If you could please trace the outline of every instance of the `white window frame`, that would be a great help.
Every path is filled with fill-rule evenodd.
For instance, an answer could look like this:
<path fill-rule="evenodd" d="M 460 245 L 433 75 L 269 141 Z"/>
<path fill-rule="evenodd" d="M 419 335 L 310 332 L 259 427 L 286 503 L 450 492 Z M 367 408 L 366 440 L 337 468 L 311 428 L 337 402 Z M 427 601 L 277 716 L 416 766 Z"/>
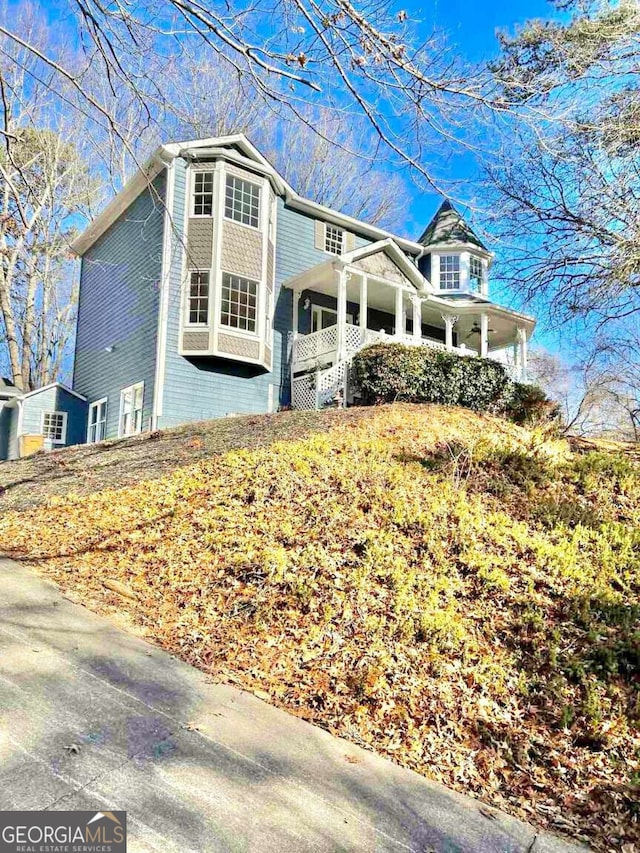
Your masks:
<path fill-rule="evenodd" d="M 262 200 L 262 184 L 246 179 L 228 171 L 225 175 L 224 188 L 223 208 L 225 221 L 226 220 L 245 227 L 250 228 L 255 231 L 260 231 Z M 227 215 L 227 192 L 229 182 L 239 182 L 251 186 L 257 190 L 257 210 L 255 215 L 256 221 L 255 225 L 250 222 L 244 222 L 241 217 L 240 220 L 233 215 Z M 233 205 L 232 207 L 232 214 L 233 214 Z M 234 196 L 233 201 L 236 201 Z M 242 217 L 242 210 L 240 214 Z"/>
<path fill-rule="evenodd" d="M 312 306 L 311 327 L 312 334 L 314 330 L 314 326 L 317 326 L 316 331 L 321 331 L 321 326 L 322 312 L 326 312 L 336 316 L 336 326 L 337 324 L 337 310 L 323 306 L 315 305 Z M 346 317 L 346 322 L 353 325 L 353 314 L 347 312 Z"/>
<path fill-rule="evenodd" d="M 41 433 L 45 440 L 49 440 L 54 444 L 66 444 L 67 428 L 67 413 L 59 411 L 50 411 L 52 412 L 43 411 L 41 414 Z M 58 439 L 52 437 L 45 432 L 45 421 L 47 417 L 59 416 L 62 420 L 61 431 L 61 437 Z"/>
<path fill-rule="evenodd" d="M 484 273 L 484 263 L 482 259 L 476 255 L 471 254 L 469 257 L 469 289 L 473 290 L 474 286 L 474 281 L 477 281 L 477 291 L 480 293 L 483 287 Z M 474 263 L 477 263 L 479 267 L 479 275 L 476 279 L 473 274 L 472 271 Z"/>
<path fill-rule="evenodd" d="M 141 433 L 142 429 L 144 402 L 144 382 L 142 381 L 121 389 L 120 394 L 120 406 L 118 428 L 118 437 L 124 437 L 131 436 Z M 132 407 L 130 413 L 125 413 L 124 409 L 125 403 L 125 397 L 129 392 L 132 396 Z M 134 429 L 127 431 L 124 428 L 124 418 L 125 414 L 129 414 L 134 425 Z M 140 405 L 139 409 L 134 408 L 137 391 L 141 391 L 140 401 Z M 139 423 L 135 427 L 135 412 L 140 411 Z"/>
<path fill-rule="evenodd" d="M 336 255 L 340 255 L 344 253 L 346 241 L 346 233 L 344 229 L 331 223 L 324 222 L 324 251 L 329 254 Z M 329 246 L 337 246 L 337 240 L 329 236 L 329 228 L 340 235 L 340 242 L 339 249 L 335 250 Z"/>
<path fill-rule="evenodd" d="M 219 324 L 220 328 L 228 329 L 241 334 L 255 336 L 259 336 L 259 329 L 260 315 L 259 310 L 260 288 L 260 282 L 254 279 L 232 273 L 222 272 L 219 308 Z M 225 311 L 222 306 L 226 300 L 224 299 L 225 279 L 228 275 L 232 285 L 234 279 L 255 286 L 255 305 L 253 306 L 253 329 L 243 328 L 239 325 L 235 326 L 224 322 L 223 317 L 223 313 L 232 314 L 230 310 Z M 245 320 L 249 321 L 248 311 Z M 240 319 L 241 315 L 235 315 Z"/>
<path fill-rule="evenodd" d="M 190 210 L 192 218 L 200 218 L 209 219 L 213 217 L 215 205 L 215 195 L 214 190 L 215 186 L 214 179 L 214 172 L 210 170 L 194 169 L 191 174 L 191 199 Z M 196 213 L 195 209 L 196 197 L 196 175 L 211 175 L 212 186 L 211 189 L 211 213 Z"/>
<path fill-rule="evenodd" d="M 439 287 L 441 290 L 454 291 L 460 291 L 462 283 L 462 260 L 460 254 L 454 252 L 440 255 L 439 260 Z M 453 269 L 448 270 L 443 268 L 445 260 L 450 258 L 457 259 L 458 265 L 457 270 Z M 457 285 L 446 286 L 445 282 L 447 276 L 455 276 L 457 273 Z"/>
<path fill-rule="evenodd" d="M 212 271 L 208 269 L 197 269 L 193 268 L 188 270 L 188 279 L 186 283 L 185 316 L 185 325 L 194 328 L 204 328 L 208 326 L 211 307 Z M 203 322 L 192 322 L 190 318 L 191 312 L 191 299 L 194 298 L 202 299 L 203 297 L 191 297 L 192 275 L 201 275 L 205 274 L 208 276 L 207 287 L 207 319 Z"/>
<path fill-rule="evenodd" d="M 89 404 L 87 427 L 87 444 L 95 444 L 106 439 L 107 409 L 107 404 L 108 398 L 104 397 Z M 96 422 L 92 424 L 91 418 L 92 410 L 95 410 L 99 412 L 101 406 L 104 406 L 104 420 L 96 420 Z M 101 438 L 97 439 L 91 437 L 91 432 L 92 426 L 97 427 L 99 423 L 103 425 L 103 434 Z"/>

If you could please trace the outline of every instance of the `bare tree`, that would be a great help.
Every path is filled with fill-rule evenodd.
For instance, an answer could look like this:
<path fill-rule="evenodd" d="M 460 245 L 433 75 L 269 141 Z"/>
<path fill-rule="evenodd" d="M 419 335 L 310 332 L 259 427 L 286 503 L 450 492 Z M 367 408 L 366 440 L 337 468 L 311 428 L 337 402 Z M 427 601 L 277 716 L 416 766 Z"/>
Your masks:
<path fill-rule="evenodd" d="M 3 345 L 2 360 L 16 386 L 23 390 L 30 390 L 57 377 L 63 365 L 67 346 L 73 332 L 75 301 L 75 283 L 69 243 L 79 224 L 79 218 L 87 209 L 95 185 L 75 144 L 66 142 L 64 122 L 56 132 L 45 125 L 49 114 L 45 102 L 46 86 L 39 89 L 25 79 L 32 59 L 29 52 L 16 52 L 8 62 L 5 51 L 0 67 L 0 131 L 2 138 L 0 149 L 0 341 Z"/>
<path fill-rule="evenodd" d="M 492 71 L 510 100 L 520 104 L 514 118 L 507 122 L 501 152 L 486 168 L 494 193 L 495 229 L 510 250 L 508 278 L 518 290 L 550 307 L 556 319 L 587 318 L 591 328 L 623 321 L 640 309 L 640 41 L 640 7 L 635 0 L 617 2 L 568 4 L 572 17 L 564 23 L 529 23 L 514 37 L 501 36 L 502 54 Z"/>
<path fill-rule="evenodd" d="M 204 66 L 220 59 L 232 68 L 247 92 L 275 110 L 303 118 L 310 105 L 336 111 L 352 119 L 363 117 L 386 157 L 410 165 L 431 185 L 438 184 L 437 159 L 427 161 L 426 156 L 465 141 L 470 111 L 490 98 L 482 76 L 460 66 L 435 35 L 423 32 L 404 10 L 397 10 L 390 0 L 367 0 L 356 9 L 348 0 L 285 0 L 275 3 L 262 0 L 240 7 L 203 0 L 142 0 L 104 4 L 97 0 L 69 0 L 59 5 L 74 13 L 73 24 L 66 33 L 68 42 L 82 44 L 83 54 L 72 61 L 61 55 L 59 45 L 38 46 L 18 25 L 0 23 L 0 32 L 33 55 L 50 78 L 50 87 L 57 93 L 73 89 L 78 105 L 89 111 L 104 133 L 112 133 L 126 140 L 128 127 L 113 103 L 137 101 L 149 124 L 157 120 L 170 102 L 172 82 L 160 72 L 166 66 L 180 63 L 185 52 L 199 51 Z M 110 90 L 108 96 L 92 83 L 98 76 Z M 350 148 L 342 138 L 333 138 L 337 147 Z"/>
<path fill-rule="evenodd" d="M 620 362 L 618 348 L 611 348 L 607 342 L 595 346 L 585 359 L 578 363 L 568 364 L 558 355 L 542 349 L 535 350 L 530 354 L 529 370 L 534 381 L 559 405 L 563 430 L 567 434 L 638 441 L 640 437 L 640 398 L 637 391 L 640 386 L 637 361 Z"/>
<path fill-rule="evenodd" d="M 249 80 L 240 75 L 226 59 L 219 57 L 204 61 L 192 45 L 185 45 L 179 62 L 163 66 L 162 73 L 169 102 L 162 112 L 162 131 L 159 120 L 149 124 L 136 98 L 120 99 L 109 107 L 119 115 L 122 139 L 109 132 L 92 135 L 105 178 L 113 189 L 119 189 L 144 153 L 167 139 L 193 139 L 243 132 L 256 144 L 299 193 L 320 203 L 377 224 L 395 227 L 408 202 L 405 181 L 379 158 L 377 146 L 366 142 L 368 129 L 365 120 L 317 107 L 307 107 L 294 116 L 262 100 Z M 103 81 L 97 80 L 94 89 L 104 89 Z M 331 140 L 341 140 L 338 146 Z"/>

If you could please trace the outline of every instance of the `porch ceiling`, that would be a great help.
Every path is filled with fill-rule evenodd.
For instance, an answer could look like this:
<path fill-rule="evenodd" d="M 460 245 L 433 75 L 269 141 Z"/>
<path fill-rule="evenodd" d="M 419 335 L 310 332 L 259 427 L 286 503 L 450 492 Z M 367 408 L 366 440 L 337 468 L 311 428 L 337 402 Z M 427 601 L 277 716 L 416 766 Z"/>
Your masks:
<path fill-rule="evenodd" d="M 469 305 L 448 305 L 444 307 L 428 302 L 423 302 L 422 315 L 423 322 L 441 327 L 443 314 L 453 315 L 458 317 L 455 327 L 458 337 L 458 343 L 473 349 L 479 349 L 480 343 L 480 335 L 479 330 L 481 313 L 487 313 L 489 320 L 489 329 L 488 340 L 490 349 L 499 349 L 517 343 L 517 327 L 525 327 L 529 336 L 532 332 L 535 324 L 531 319 L 505 309 L 485 303 L 480 303 Z"/>
<path fill-rule="evenodd" d="M 337 271 L 334 265 L 335 261 L 329 261 L 308 270 L 285 283 L 285 287 L 312 291 L 333 297 L 337 296 L 338 283 L 337 278 Z M 395 315 L 395 301 L 397 289 L 401 286 L 395 282 L 386 282 L 367 273 L 367 307 Z M 360 299 L 360 285 L 363 272 L 358 270 L 349 270 L 351 274 L 347 282 L 347 301 L 359 303 Z M 409 312 L 410 301 L 409 297 L 415 290 L 404 287 L 405 303 Z"/>

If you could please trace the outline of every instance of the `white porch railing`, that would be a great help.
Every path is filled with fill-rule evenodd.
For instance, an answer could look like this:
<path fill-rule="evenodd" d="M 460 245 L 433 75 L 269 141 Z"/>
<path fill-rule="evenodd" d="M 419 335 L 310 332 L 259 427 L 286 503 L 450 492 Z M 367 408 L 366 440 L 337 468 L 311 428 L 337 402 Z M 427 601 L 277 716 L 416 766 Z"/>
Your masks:
<path fill-rule="evenodd" d="M 293 352 L 293 363 L 295 372 L 313 368 L 325 362 L 336 360 L 338 348 L 338 327 L 335 325 L 310 334 L 298 336 L 295 340 Z M 345 324 L 344 346 L 347 359 L 368 344 L 380 342 L 400 342 L 406 345 L 423 346 L 443 351 L 450 351 L 460 355 L 475 356 L 477 352 L 463 347 L 452 347 L 448 350 L 444 343 L 429 338 L 417 338 L 411 335 L 398 336 L 381 331 L 377 331 L 350 324 Z"/>
<path fill-rule="evenodd" d="M 349 367 L 354 354 L 365 346 L 378 342 L 397 342 L 413 346 L 422 346 L 467 357 L 479 357 L 477 352 L 462 346 L 448 348 L 444 343 L 431 339 L 415 337 L 411 335 L 397 336 L 385 332 L 366 329 L 350 324 L 345 325 L 345 346 L 346 356 L 343 360 L 337 361 L 338 346 L 337 325 L 297 338 L 294 347 L 293 372 L 310 371 L 292 379 L 292 405 L 294 409 L 318 409 L 330 404 L 340 395 L 343 400 L 348 391 Z M 518 368 L 500 361 L 512 378 L 522 381 Z M 330 367 L 325 365 L 330 361 L 334 362 Z"/>

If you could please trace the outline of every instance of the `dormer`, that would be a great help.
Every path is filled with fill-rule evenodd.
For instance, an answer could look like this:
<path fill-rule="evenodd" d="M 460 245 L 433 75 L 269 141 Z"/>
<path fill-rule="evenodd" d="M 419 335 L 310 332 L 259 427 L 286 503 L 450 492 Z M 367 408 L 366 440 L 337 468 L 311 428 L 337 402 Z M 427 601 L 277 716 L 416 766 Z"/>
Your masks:
<path fill-rule="evenodd" d="M 474 233 L 451 203 L 446 199 L 442 204 L 418 241 L 425 247 L 425 253 L 419 260 L 420 271 L 429 280 L 436 291 L 441 291 L 443 295 L 453 293 L 476 293 L 483 296 L 488 296 L 488 273 L 492 260 L 492 255 Z"/>

